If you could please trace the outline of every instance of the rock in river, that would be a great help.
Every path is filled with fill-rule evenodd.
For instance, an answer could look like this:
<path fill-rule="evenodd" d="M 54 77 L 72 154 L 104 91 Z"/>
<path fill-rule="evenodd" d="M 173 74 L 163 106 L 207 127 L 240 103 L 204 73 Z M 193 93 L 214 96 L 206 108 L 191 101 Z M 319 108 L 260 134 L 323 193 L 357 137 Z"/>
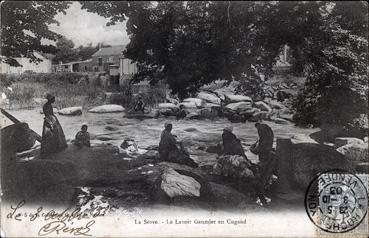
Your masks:
<path fill-rule="evenodd" d="M 208 102 L 219 105 L 221 102 L 221 100 L 217 95 L 206 92 L 202 92 L 198 93 L 198 98 L 199 98 L 206 101 L 207 102 Z"/>
<path fill-rule="evenodd" d="M 72 107 L 64 108 L 58 111 L 58 112 L 60 115 L 73 116 L 82 115 L 82 107 L 80 106 L 76 106 L 78 107 Z"/>
<path fill-rule="evenodd" d="M 122 112 L 126 109 L 120 105 L 112 104 L 106 104 L 108 105 L 103 105 L 95 107 L 89 110 L 88 111 L 88 112 L 95 113 L 107 113 L 118 112 Z"/>
<path fill-rule="evenodd" d="M 225 95 L 226 100 L 230 101 L 231 102 L 243 102 L 241 101 L 248 102 L 252 102 L 252 99 L 250 97 L 242 95 L 226 94 Z"/>
<path fill-rule="evenodd" d="M 252 107 L 251 103 L 249 102 L 238 102 L 236 103 L 231 103 L 226 105 L 226 108 L 236 111 L 237 110 L 242 110 L 251 109 Z"/>
<path fill-rule="evenodd" d="M 358 161 L 367 162 L 368 160 L 368 144 L 363 143 L 359 142 L 352 142 L 352 143 L 344 145 L 344 146 L 338 148 L 337 151 L 342 154 L 350 161 Z"/>
<path fill-rule="evenodd" d="M 272 111 L 271 107 L 266 104 L 266 103 L 262 101 L 257 101 L 259 102 L 254 102 L 254 107 L 261 109 L 263 111 L 271 112 Z"/>
<path fill-rule="evenodd" d="M 7 157 L 6 152 L 19 152 L 27 150 L 31 148 L 34 144 L 36 139 L 34 135 L 35 134 L 32 134 L 27 123 L 18 123 L 7 126 L 1 129 L 1 156 L 3 161 L 6 157 Z"/>
<path fill-rule="evenodd" d="M 187 98 L 183 100 L 183 102 L 187 102 L 196 104 L 197 107 L 203 107 L 205 104 L 204 100 L 200 98 Z"/>
<path fill-rule="evenodd" d="M 359 145 L 364 144 L 364 141 L 360 139 L 353 137 L 338 137 L 336 138 L 335 139 L 335 143 L 334 143 L 336 148 L 341 147 L 348 144 L 354 144 Z"/>
<path fill-rule="evenodd" d="M 163 107 L 163 109 L 166 108 L 177 108 L 179 107 L 175 104 L 171 103 L 159 103 L 158 106 L 158 108 L 162 109 Z"/>
<path fill-rule="evenodd" d="M 199 197 L 200 195 L 200 190 L 201 186 L 199 182 L 197 182 L 194 178 L 177 173 L 174 169 L 167 168 L 162 175 L 161 188 L 170 198 L 173 198 L 179 196 L 192 196 Z"/>
<path fill-rule="evenodd" d="M 333 147 L 316 143 L 311 143 L 312 139 L 308 139 L 300 143 L 295 143 L 290 139 L 277 138 L 277 143 L 278 171 L 280 183 L 284 183 L 280 181 L 290 181 L 297 188 L 303 189 L 305 190 L 310 183 L 319 173 L 334 169 L 341 169 L 349 171 L 352 171 L 352 164 L 345 156 L 336 151 Z"/>

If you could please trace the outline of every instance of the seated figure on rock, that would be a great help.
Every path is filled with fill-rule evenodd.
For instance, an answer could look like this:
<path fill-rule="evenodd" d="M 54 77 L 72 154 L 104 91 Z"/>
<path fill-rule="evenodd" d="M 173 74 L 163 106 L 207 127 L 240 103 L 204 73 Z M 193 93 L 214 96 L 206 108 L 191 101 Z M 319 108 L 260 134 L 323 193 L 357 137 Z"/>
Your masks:
<path fill-rule="evenodd" d="M 139 93 L 137 102 L 135 103 L 137 104 L 135 104 L 133 109 L 135 113 L 140 113 L 144 114 L 145 110 L 145 104 L 142 98 L 142 93 Z"/>
<path fill-rule="evenodd" d="M 84 123 L 81 128 L 81 131 L 80 131 L 76 134 L 74 143 L 77 147 L 82 148 L 83 146 L 90 147 L 90 136 L 88 132 L 87 131 L 88 127 L 86 123 Z"/>
<path fill-rule="evenodd" d="M 184 105 L 181 104 L 179 107 L 179 109 L 176 115 L 177 120 L 182 119 L 184 119 L 187 115 L 187 113 L 185 109 L 184 110 Z"/>
<path fill-rule="evenodd" d="M 172 128 L 172 124 L 170 123 L 165 123 L 165 129 L 162 131 L 160 139 L 159 147 L 159 151 L 160 159 L 164 161 L 172 162 L 180 164 L 184 164 L 193 167 L 198 167 L 198 166 L 190 157 L 188 153 L 184 148 L 182 144 L 177 142 L 175 136 L 171 134 Z M 179 149 L 178 147 L 177 145 L 179 145 Z"/>
<path fill-rule="evenodd" d="M 243 148 L 240 141 L 233 132 L 233 128 L 234 127 L 230 126 L 223 129 L 222 139 L 223 145 L 223 149 L 222 154 L 225 155 L 239 155 L 243 156 L 247 159 Z"/>

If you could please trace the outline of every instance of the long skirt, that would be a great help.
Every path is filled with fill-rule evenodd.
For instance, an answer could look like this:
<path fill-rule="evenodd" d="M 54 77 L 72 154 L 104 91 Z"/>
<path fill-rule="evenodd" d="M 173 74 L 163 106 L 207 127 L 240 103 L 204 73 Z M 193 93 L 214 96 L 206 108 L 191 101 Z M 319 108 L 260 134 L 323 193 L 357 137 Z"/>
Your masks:
<path fill-rule="evenodd" d="M 52 154 L 60 151 L 66 148 L 68 146 L 67 145 L 64 133 L 60 124 L 56 116 L 52 115 L 54 116 L 51 116 L 45 117 L 43 127 L 42 137 L 41 148 L 41 154 L 44 155 Z"/>

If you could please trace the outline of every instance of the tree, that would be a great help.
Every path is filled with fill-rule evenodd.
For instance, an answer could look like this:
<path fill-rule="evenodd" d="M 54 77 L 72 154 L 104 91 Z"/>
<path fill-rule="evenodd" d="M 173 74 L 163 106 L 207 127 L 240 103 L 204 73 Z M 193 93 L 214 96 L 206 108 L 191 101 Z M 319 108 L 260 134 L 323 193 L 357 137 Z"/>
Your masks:
<path fill-rule="evenodd" d="M 250 78 L 255 81 L 253 68 L 269 77 L 272 73 L 272 67 L 283 46 L 288 45 L 292 51 L 294 69 L 307 75 L 306 85 L 296 104 L 296 120 L 300 123 L 317 125 L 324 123 L 346 124 L 352 120 L 351 116 L 367 112 L 368 96 L 367 60 L 368 52 L 368 7 L 366 2 L 334 2 L 316 1 L 312 2 L 300 1 L 285 2 L 281 1 L 255 2 L 207 1 L 191 1 L 175 2 L 156 2 L 90 2 L 82 3 L 83 7 L 111 19 L 109 25 L 127 19 L 127 29 L 130 39 L 125 55 L 137 63 L 139 72 L 134 76 L 134 80 L 149 79 L 153 84 L 162 79 L 169 84 L 170 88 L 182 98 L 194 93 L 203 85 L 218 79 L 234 80 Z"/>
<path fill-rule="evenodd" d="M 92 43 L 91 43 L 86 46 L 82 46 L 82 45 L 77 48 L 78 60 L 82 60 L 83 61 L 91 58 L 94 53 L 98 51 L 98 48 L 93 46 Z"/>
<path fill-rule="evenodd" d="M 56 45 L 56 53 L 54 59 L 53 57 L 53 61 L 56 65 L 57 64 L 60 62 L 65 63 L 73 61 L 78 60 L 78 53 L 77 49 L 74 48 L 74 44 L 72 40 L 68 39 L 65 37 L 61 37 L 57 40 Z"/>
<path fill-rule="evenodd" d="M 44 39 L 55 41 L 60 37 L 60 35 L 48 29 L 48 24 L 60 24 L 53 18 L 59 13 L 65 13 L 65 11 L 71 2 L 65 1 L 28 1 L 4 1 L 1 5 L 1 49 L 2 61 L 13 66 L 19 66 L 18 62 L 13 58 L 20 57 L 24 57 L 29 58 L 31 62 L 39 62 L 42 60 L 36 56 L 33 52 L 50 53 L 55 53 L 56 48 L 52 45 L 48 44 L 43 44 L 41 40 Z"/>
<path fill-rule="evenodd" d="M 356 118 L 360 117 L 360 114 L 367 114 L 368 106 L 368 77 L 367 73 L 368 59 L 368 15 L 366 2 L 335 2 L 334 6 L 330 12 L 322 16 L 324 20 L 315 34 L 305 41 L 301 47 L 303 48 L 303 58 L 306 62 L 307 80 L 305 87 L 296 104 L 297 110 L 296 118 L 299 123 L 311 123 L 317 125 L 324 123 L 347 126 Z"/>

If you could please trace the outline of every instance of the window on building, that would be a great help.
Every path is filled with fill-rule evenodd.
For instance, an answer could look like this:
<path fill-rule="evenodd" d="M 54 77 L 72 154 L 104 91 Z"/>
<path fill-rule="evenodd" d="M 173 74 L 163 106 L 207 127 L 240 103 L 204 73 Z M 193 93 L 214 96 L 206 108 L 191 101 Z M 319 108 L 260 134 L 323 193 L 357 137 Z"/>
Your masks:
<path fill-rule="evenodd" d="M 85 67 L 84 65 L 84 70 L 87 71 L 88 70 L 86 65 Z"/>
<path fill-rule="evenodd" d="M 108 59 L 109 64 L 110 63 L 113 63 L 114 61 L 114 57 L 112 56 L 111 55 Z"/>
<path fill-rule="evenodd" d="M 98 58 L 98 65 L 101 66 L 102 66 L 102 58 Z"/>

